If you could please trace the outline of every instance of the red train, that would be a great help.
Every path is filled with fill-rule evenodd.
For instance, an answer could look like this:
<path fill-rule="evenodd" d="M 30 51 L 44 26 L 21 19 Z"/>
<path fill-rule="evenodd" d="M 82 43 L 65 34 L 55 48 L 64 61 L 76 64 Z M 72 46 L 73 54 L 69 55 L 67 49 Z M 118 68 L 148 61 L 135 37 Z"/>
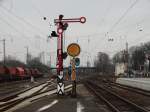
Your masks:
<path fill-rule="evenodd" d="M 32 76 L 36 78 L 39 77 L 43 76 L 42 75 L 42 74 L 38 69 L 34 69 L 30 68 L 31 69 L 27 68 L 19 67 L 14 67 L 0 66 L 0 82 L 8 81 L 21 80 L 28 79 Z"/>

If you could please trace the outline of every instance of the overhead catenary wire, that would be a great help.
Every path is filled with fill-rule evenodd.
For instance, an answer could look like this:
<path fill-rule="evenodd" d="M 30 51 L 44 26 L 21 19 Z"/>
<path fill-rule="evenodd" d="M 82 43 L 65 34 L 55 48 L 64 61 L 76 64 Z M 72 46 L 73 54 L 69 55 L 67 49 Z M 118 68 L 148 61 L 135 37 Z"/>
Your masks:
<path fill-rule="evenodd" d="M 20 31 L 7 21 L 5 19 L 1 18 L 0 19 L 0 20 L 6 24 L 10 27 L 16 32 L 20 34 L 25 37 L 29 37 L 28 36 L 24 36 L 26 35 Z"/>
<path fill-rule="evenodd" d="M 41 29 L 36 26 L 35 26 L 28 21 L 21 17 L 12 12 L 11 12 L 5 7 L 1 5 L 0 8 L 6 11 L 14 17 L 23 22 L 27 25 L 34 29 L 35 30 L 39 33 L 40 33 L 45 36 L 46 34 L 42 31 L 41 30 Z"/>
<path fill-rule="evenodd" d="M 32 0 L 30 1 L 32 2 L 30 2 L 32 6 L 32 8 L 36 10 L 36 12 L 40 15 L 38 16 L 43 17 L 43 15 L 40 9 L 34 4 Z"/>
<path fill-rule="evenodd" d="M 106 34 L 105 36 L 109 38 L 109 34 L 112 33 L 115 28 L 119 23 L 120 25 L 120 23 L 124 18 L 131 10 L 138 2 L 140 0 L 136 0 L 128 7 L 130 8 L 126 8 L 128 9 L 122 14 L 118 20 L 114 23 Z"/>
<path fill-rule="evenodd" d="M 107 7 L 104 13 L 104 15 L 103 15 L 101 20 L 99 24 L 100 26 L 105 23 L 105 17 L 107 20 L 106 16 L 109 14 L 111 7 L 112 9 L 112 5 L 111 2 L 110 2 Z"/>
<path fill-rule="evenodd" d="M 131 11 L 132 8 L 138 3 L 139 0 L 136 0 L 130 6 L 123 14 L 113 25 L 110 29 L 106 34 L 108 34 L 111 33 L 113 30 L 122 21 L 122 19 L 124 19 L 124 18 L 129 13 L 129 11 Z M 137 23 L 140 23 L 141 21 Z M 101 42 L 104 43 L 104 41 Z M 107 37 L 108 35 L 105 36 Z M 143 21 L 143 20 L 142 20 Z"/>
<path fill-rule="evenodd" d="M 14 20 L 12 19 L 4 13 L 3 14 L 5 17 L 6 15 L 8 19 L 12 21 L 13 20 L 13 23 L 17 21 Z M 30 32 L 32 31 L 28 30 L 28 34 L 30 34 Z M 21 32 L 20 30 L 19 32 Z M 5 18 L 5 20 L 6 20 L 6 19 Z M 8 21 L 7 22 L 8 24 Z M 12 23 L 12 22 L 11 21 L 11 23 Z M 9 22 L 9 24 L 10 24 L 10 23 Z M 16 25 L 15 24 L 15 26 L 16 26 Z M 19 27 L 20 29 L 20 26 Z"/>
<path fill-rule="evenodd" d="M 138 2 L 140 0 L 135 0 L 130 6 L 121 16 L 112 26 L 108 32 L 108 33 L 112 32 L 115 27 L 123 20 L 121 19 L 125 19 L 124 18 L 129 12 Z"/>
<path fill-rule="evenodd" d="M 6 24 L 8 27 L 10 27 L 11 29 L 14 30 L 16 33 L 19 33 L 21 36 L 18 37 L 22 39 L 26 39 L 27 38 L 30 39 L 30 37 L 26 35 L 15 27 L 15 26 L 10 23 L 6 19 L 3 19 L 2 17 L 0 18 L 0 21 L 1 21 Z M 21 38 L 21 37 L 25 37 L 25 38 Z M 0 15 L 1 16 L 1 15 Z M 16 36 L 15 37 L 16 37 Z"/>
<path fill-rule="evenodd" d="M 33 36 L 27 36 L 27 35 L 21 31 L 20 27 L 19 28 L 16 28 L 16 25 L 13 25 L 12 23 L 15 23 L 8 20 L 13 20 L 13 19 L 9 18 L 10 16 L 6 15 L 6 13 L 3 13 L 4 16 L 7 16 L 7 19 L 4 19 L 0 21 L 3 21 L 6 24 L 16 32 L 22 35 L 21 36 L 19 36 L 20 39 L 22 37 L 22 40 L 23 38 L 26 39 L 27 37 L 28 39 L 32 39 L 33 38 Z M 44 41 L 46 40 L 44 38 L 39 38 L 42 39 Z M 28 32 L 29 35 L 31 31 Z M 10 37 L 10 34 L 7 36 Z M 13 39 L 11 38 L 13 43 Z M 18 20 L 17 18 L 14 18 Z M 17 35 L 16 36 L 14 36 L 16 38 Z M 36 48 L 37 50 L 40 50 Z M 7 20 L 7 19 L 9 19 Z M 11 36 L 12 37 L 12 35 Z M 4 11 L 3 11 L 4 12 Z M 2 13 L 2 12 L 1 13 Z M 2 18 L 1 19 L 2 19 Z M 15 21 L 15 20 L 14 21 Z M 5 34 L 6 35 L 6 34 Z"/>

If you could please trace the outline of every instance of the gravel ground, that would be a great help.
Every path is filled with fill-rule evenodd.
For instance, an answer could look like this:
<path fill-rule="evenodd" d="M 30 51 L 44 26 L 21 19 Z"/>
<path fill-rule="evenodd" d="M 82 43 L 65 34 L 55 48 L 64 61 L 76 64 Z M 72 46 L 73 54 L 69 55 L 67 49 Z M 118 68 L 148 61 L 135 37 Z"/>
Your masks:
<path fill-rule="evenodd" d="M 1 82 L 0 87 L 0 99 L 2 99 L 2 98 L 10 95 L 19 91 L 21 91 L 29 88 L 35 86 L 40 83 L 44 82 L 48 80 L 47 78 L 40 78 L 36 79 L 36 82 L 35 83 L 31 83 L 30 80 L 28 80 L 24 81 L 26 80 L 14 82 L 7 83 L 9 82 L 5 83 L 2 84 Z"/>
<path fill-rule="evenodd" d="M 62 97 L 57 97 L 57 95 L 46 96 L 33 102 L 29 105 L 15 111 L 16 112 L 109 112 L 106 107 L 105 105 L 99 103 L 95 97 L 81 84 L 77 85 L 77 98 L 71 98 L 70 95 L 66 95 Z"/>

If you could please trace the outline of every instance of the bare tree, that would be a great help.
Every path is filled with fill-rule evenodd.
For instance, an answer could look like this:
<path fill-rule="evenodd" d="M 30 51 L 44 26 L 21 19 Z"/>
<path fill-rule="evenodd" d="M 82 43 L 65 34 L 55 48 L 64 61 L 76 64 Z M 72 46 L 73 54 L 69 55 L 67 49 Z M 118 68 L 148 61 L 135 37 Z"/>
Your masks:
<path fill-rule="evenodd" d="M 108 55 L 109 54 L 107 54 L 103 52 L 99 52 L 98 54 L 98 58 L 99 59 L 95 60 L 94 64 L 98 72 L 107 73 L 113 73 L 114 71 L 114 67 Z"/>

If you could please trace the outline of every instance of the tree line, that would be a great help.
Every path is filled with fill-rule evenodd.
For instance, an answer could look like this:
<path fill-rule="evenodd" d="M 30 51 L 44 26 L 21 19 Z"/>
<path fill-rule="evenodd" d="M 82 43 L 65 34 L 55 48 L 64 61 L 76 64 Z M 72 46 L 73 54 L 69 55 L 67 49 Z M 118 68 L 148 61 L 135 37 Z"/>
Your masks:
<path fill-rule="evenodd" d="M 140 45 L 136 46 L 134 46 L 130 47 L 128 51 L 124 50 L 117 52 L 111 59 L 107 53 L 101 52 L 98 53 L 97 59 L 95 59 L 94 66 L 95 66 L 97 71 L 99 72 L 112 73 L 115 71 L 115 64 L 118 63 L 127 63 L 128 61 L 129 67 L 130 69 L 135 70 L 143 70 L 144 68 L 144 64 L 146 60 L 149 60 L 150 62 L 150 42 L 147 42 Z M 150 71 L 150 67 L 149 65 L 149 69 Z"/>
<path fill-rule="evenodd" d="M 2 61 L 0 62 L 0 66 L 16 67 L 33 68 L 36 68 L 40 71 L 44 73 L 48 73 L 50 71 L 50 67 L 49 67 L 46 65 L 40 62 L 39 58 L 35 57 L 35 58 L 30 59 L 32 60 L 28 60 L 27 64 L 24 63 L 16 59 L 6 59 L 4 64 L 4 61 Z"/>

